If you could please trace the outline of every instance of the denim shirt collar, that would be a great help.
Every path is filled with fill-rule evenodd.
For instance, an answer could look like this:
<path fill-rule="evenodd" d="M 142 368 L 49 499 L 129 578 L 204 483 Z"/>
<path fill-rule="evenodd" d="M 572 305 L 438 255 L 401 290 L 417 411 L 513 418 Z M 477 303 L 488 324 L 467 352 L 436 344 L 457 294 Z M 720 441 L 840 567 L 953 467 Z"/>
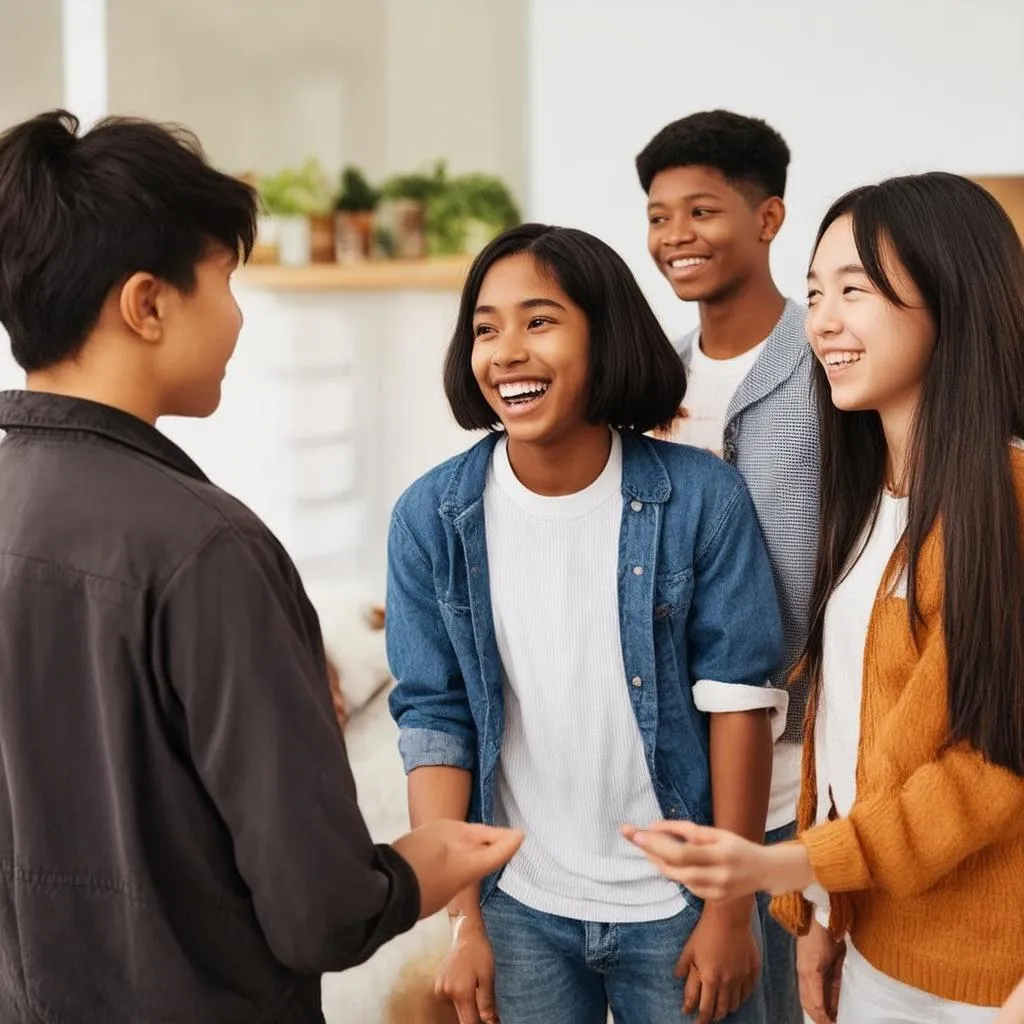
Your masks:
<path fill-rule="evenodd" d="M 89 434 L 124 445 L 166 464 L 182 473 L 205 482 L 207 477 L 188 455 L 155 427 L 120 409 L 83 399 L 27 390 L 0 392 L 0 430 L 11 431 L 21 430 Z"/>
<path fill-rule="evenodd" d="M 665 503 L 671 495 L 671 483 L 667 471 L 651 446 L 642 444 L 633 432 L 622 431 L 623 461 L 622 491 L 626 498 L 646 503 Z M 439 511 L 442 516 L 454 522 L 482 499 L 492 454 L 501 434 L 495 431 L 468 451 L 453 474 L 442 496 Z"/>

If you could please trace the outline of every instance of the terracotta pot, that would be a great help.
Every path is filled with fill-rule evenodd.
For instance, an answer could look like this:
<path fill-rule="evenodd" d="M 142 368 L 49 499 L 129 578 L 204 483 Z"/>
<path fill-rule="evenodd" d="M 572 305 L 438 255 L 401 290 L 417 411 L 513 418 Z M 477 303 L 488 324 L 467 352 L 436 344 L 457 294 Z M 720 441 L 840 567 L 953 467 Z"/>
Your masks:
<path fill-rule="evenodd" d="M 336 248 L 334 218 L 333 214 L 310 216 L 310 238 L 311 262 L 315 264 L 333 263 L 336 259 Z"/>
<path fill-rule="evenodd" d="M 372 257 L 374 245 L 375 216 L 373 211 L 340 211 L 335 214 L 335 234 L 336 258 L 339 263 L 361 262 Z"/>

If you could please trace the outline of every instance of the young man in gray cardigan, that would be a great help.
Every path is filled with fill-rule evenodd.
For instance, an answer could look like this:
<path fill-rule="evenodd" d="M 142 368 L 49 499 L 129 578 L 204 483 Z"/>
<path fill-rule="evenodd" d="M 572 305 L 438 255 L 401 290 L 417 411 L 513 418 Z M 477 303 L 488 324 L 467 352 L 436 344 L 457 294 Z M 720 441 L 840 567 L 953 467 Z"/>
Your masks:
<path fill-rule="evenodd" d="M 681 301 L 699 303 L 700 327 L 676 344 L 689 373 L 686 399 L 670 434 L 673 440 L 712 449 L 740 470 L 752 495 L 772 563 L 783 619 L 787 663 L 774 683 L 782 687 L 804 647 L 818 533 L 819 438 L 811 375 L 812 357 L 804 335 L 804 307 L 781 295 L 771 275 L 768 251 L 786 216 L 783 200 L 790 153 L 783 137 L 762 121 L 721 110 L 693 114 L 663 128 L 635 159 L 640 182 L 647 194 L 649 252 Z M 788 687 L 790 697 L 786 731 L 776 747 L 766 837 L 768 844 L 793 838 L 800 773 L 801 744 L 807 685 L 803 679 Z M 794 940 L 767 914 L 767 895 L 760 897 L 764 951 L 763 979 L 771 1024 L 798 1024 L 802 1019 L 797 987 Z"/>

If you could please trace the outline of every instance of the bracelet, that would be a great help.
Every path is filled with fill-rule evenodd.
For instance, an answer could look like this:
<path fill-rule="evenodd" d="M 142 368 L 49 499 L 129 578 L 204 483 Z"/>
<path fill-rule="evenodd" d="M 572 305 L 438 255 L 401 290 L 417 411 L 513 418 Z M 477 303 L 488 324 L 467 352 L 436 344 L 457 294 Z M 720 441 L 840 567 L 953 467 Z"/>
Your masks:
<path fill-rule="evenodd" d="M 463 925 L 468 917 L 460 910 L 455 915 L 449 914 L 449 921 L 451 933 L 451 941 L 453 944 L 457 942 Z"/>

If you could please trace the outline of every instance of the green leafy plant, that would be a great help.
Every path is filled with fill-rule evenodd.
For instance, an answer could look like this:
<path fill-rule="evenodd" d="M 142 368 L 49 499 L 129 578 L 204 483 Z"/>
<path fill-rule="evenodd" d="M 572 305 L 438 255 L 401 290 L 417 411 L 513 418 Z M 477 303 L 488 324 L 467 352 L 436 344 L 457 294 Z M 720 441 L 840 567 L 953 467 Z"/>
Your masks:
<path fill-rule="evenodd" d="M 457 254 L 467 252 L 472 237 L 486 241 L 520 222 L 520 212 L 507 186 L 497 177 L 481 174 L 469 174 L 447 180 L 442 190 L 428 201 L 426 208 L 426 229 L 429 251 L 438 254 Z"/>
<path fill-rule="evenodd" d="M 382 188 L 382 197 L 386 199 L 404 199 L 424 204 L 441 193 L 446 185 L 446 169 L 444 161 L 439 161 L 435 164 L 432 173 L 418 172 L 394 175 L 386 180 Z"/>
<path fill-rule="evenodd" d="M 332 198 L 329 180 L 318 160 L 310 158 L 300 168 L 286 168 L 276 174 L 261 177 L 257 185 L 266 214 L 279 216 L 317 216 L 331 212 Z"/>
<path fill-rule="evenodd" d="M 349 212 L 366 212 L 373 211 L 377 207 L 381 193 L 370 184 L 365 175 L 358 167 L 349 164 L 343 171 L 341 177 L 341 189 L 335 203 L 335 210 Z"/>

